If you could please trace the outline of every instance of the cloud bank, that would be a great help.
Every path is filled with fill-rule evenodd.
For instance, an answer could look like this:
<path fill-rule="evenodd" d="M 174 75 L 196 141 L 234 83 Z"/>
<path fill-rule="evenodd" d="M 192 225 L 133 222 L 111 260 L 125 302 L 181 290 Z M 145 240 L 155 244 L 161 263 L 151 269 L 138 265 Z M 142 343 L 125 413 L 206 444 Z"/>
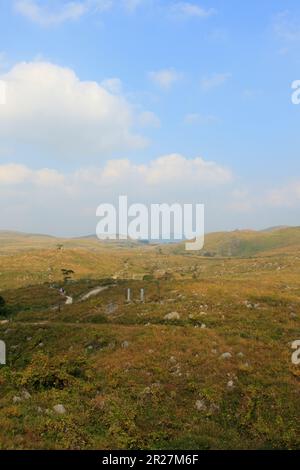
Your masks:
<path fill-rule="evenodd" d="M 15 11 L 31 21 L 41 26 L 49 26 L 58 25 L 68 21 L 74 21 L 78 20 L 83 16 L 90 12 L 102 12 L 111 8 L 112 4 L 112 0 L 94 0 L 58 2 L 54 1 L 54 2 L 34 0 L 16 0 L 14 4 Z"/>
<path fill-rule="evenodd" d="M 37 169 L 21 164 L 0 164 L 0 208 L 1 214 L 0 229 L 11 229 L 35 232 L 45 232 L 71 236 L 95 232 L 96 222 L 96 208 L 103 202 L 116 203 L 119 195 L 126 194 L 131 202 L 149 203 L 176 202 L 203 202 L 207 190 L 214 195 L 231 184 L 233 180 L 232 172 L 214 162 L 207 161 L 200 157 L 191 159 L 179 154 L 170 154 L 152 160 L 143 164 L 136 164 L 127 159 L 106 161 L 102 166 L 90 167 L 86 166 L 70 173 L 59 172 L 55 169 L 42 167 Z"/>
<path fill-rule="evenodd" d="M 213 187 L 231 182 L 233 178 L 231 171 L 211 161 L 206 161 L 200 157 L 189 159 L 179 154 L 170 154 L 158 158 L 144 164 L 134 164 L 129 159 L 109 160 L 101 167 L 88 167 L 82 168 L 70 174 L 64 174 L 52 169 L 45 168 L 34 170 L 25 165 L 17 164 L 8 164 L 0 165 L 0 184 L 6 186 L 30 183 L 48 186 L 54 184 L 65 188 L 78 187 L 78 185 L 93 185 L 97 187 L 116 187 L 121 184 L 129 188 L 131 183 L 141 188 L 157 189 L 163 194 L 166 186 L 170 186 L 184 190 L 193 186 Z"/>
<path fill-rule="evenodd" d="M 147 143 L 146 139 L 133 130 L 135 123 L 140 117 L 134 108 L 116 87 L 116 79 L 114 83 L 115 89 L 106 87 L 95 82 L 86 82 L 79 79 L 73 70 L 46 62 L 24 62 L 16 65 L 6 74 L 0 77 L 6 84 L 6 104 L 0 107 L 0 139 L 3 145 L 14 147 L 18 145 L 33 146 L 42 153 L 47 152 L 65 157 L 97 155 L 98 158 L 107 157 L 114 152 L 131 150 L 144 147 Z"/>

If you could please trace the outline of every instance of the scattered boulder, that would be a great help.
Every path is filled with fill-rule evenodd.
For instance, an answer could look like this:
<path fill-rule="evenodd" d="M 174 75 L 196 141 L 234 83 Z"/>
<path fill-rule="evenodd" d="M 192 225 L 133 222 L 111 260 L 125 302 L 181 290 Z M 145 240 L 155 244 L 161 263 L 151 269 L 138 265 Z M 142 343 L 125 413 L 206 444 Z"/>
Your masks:
<path fill-rule="evenodd" d="M 249 309 L 257 309 L 261 306 L 260 305 L 259 303 L 254 303 L 250 302 L 247 300 L 242 303 Z"/>
<path fill-rule="evenodd" d="M 180 364 L 176 363 L 178 364 L 173 365 L 170 370 L 170 371 L 172 375 L 181 377 L 182 375 L 181 368 Z"/>
<path fill-rule="evenodd" d="M 224 352 L 226 353 L 221 354 L 220 358 L 223 359 L 230 359 L 232 356 L 233 355 L 229 352 Z"/>
<path fill-rule="evenodd" d="M 31 394 L 27 391 L 25 389 L 22 393 L 22 397 L 26 400 L 27 400 L 31 399 Z"/>
<path fill-rule="evenodd" d="M 204 400 L 197 400 L 195 404 L 196 409 L 199 411 L 204 411 L 208 408 L 207 407 L 205 403 Z"/>
<path fill-rule="evenodd" d="M 114 313 L 118 310 L 118 305 L 114 303 L 109 303 L 106 308 L 106 312 L 109 316 L 110 315 Z"/>
<path fill-rule="evenodd" d="M 58 404 L 54 406 L 53 409 L 54 412 L 60 415 L 62 415 L 66 413 L 66 411 L 65 407 L 61 404 Z"/>
<path fill-rule="evenodd" d="M 23 399 L 19 396 L 14 396 L 13 399 L 13 403 L 20 403 L 22 400 Z"/>
<path fill-rule="evenodd" d="M 231 389 L 234 387 L 234 383 L 233 380 L 229 380 L 227 384 L 227 386 L 230 390 Z"/>
<path fill-rule="evenodd" d="M 167 320 L 179 320 L 180 318 L 180 314 L 177 312 L 172 312 L 170 313 L 166 315 L 165 315 L 164 319 Z"/>

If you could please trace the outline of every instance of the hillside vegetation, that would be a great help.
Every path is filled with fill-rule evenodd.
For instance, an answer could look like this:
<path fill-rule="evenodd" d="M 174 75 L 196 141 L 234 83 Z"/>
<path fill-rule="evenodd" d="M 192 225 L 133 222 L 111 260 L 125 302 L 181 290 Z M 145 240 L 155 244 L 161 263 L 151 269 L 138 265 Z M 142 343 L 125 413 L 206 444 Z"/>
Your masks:
<path fill-rule="evenodd" d="M 270 229 L 262 231 L 246 230 L 230 232 L 220 232 L 207 234 L 205 238 L 205 245 L 201 253 L 204 256 L 239 257 L 248 257 L 262 255 L 266 256 L 278 253 L 287 254 L 293 254 L 300 253 L 300 227 L 289 227 L 285 228 Z M 184 243 L 175 248 L 174 252 L 184 252 Z"/>
<path fill-rule="evenodd" d="M 285 228 L 266 232 L 238 232 L 207 235 L 204 252 L 185 253 L 181 245 L 146 246 L 139 244 L 100 243 L 93 239 L 60 240 L 49 237 L 1 233 L 0 266 L 1 295 L 6 301 L 0 320 L 0 337 L 7 345 L 7 366 L 0 366 L 1 397 L 0 402 L 0 449 L 13 449 L 298 449 L 300 444 L 300 366 L 293 365 L 291 343 L 300 338 L 300 229 Z M 71 279 L 64 283 L 62 269 L 72 270 Z M 66 297 L 58 293 L 61 286 L 74 303 L 66 305 Z M 126 291 L 130 287 L 133 301 L 126 303 Z M 145 288 L 145 302 L 140 302 L 140 288 Z M 85 300 L 84 294 L 96 292 Z"/>

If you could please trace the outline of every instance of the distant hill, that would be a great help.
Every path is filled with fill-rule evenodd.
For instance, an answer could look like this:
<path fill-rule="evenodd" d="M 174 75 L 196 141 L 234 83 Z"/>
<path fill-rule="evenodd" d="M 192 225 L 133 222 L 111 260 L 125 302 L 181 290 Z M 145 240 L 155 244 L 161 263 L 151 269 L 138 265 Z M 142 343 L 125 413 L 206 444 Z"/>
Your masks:
<path fill-rule="evenodd" d="M 143 243 L 132 240 L 100 240 L 94 235 L 90 235 L 73 238 L 62 238 L 44 234 L 34 234 L 11 231 L 0 230 L 0 253 L 24 251 L 34 249 L 49 249 L 57 247 L 74 248 L 79 248 L 93 250 L 103 248 L 109 249 L 110 245 L 116 248 L 128 248 L 140 246 Z"/>
<path fill-rule="evenodd" d="M 300 227 L 276 227 L 260 231 L 248 230 L 238 230 L 231 232 L 219 232 L 206 234 L 204 247 L 201 253 L 203 256 L 210 257 L 220 256 L 225 257 L 246 257 L 262 255 L 283 254 L 300 253 Z M 184 244 L 182 243 L 176 246 L 174 251 L 179 252 L 184 252 Z"/>
<path fill-rule="evenodd" d="M 230 232 L 219 232 L 207 234 L 205 238 L 205 244 L 203 249 L 200 254 L 206 257 L 246 257 L 262 255 L 283 254 L 300 254 L 300 227 L 273 227 L 261 231 L 249 230 L 238 230 Z M 76 238 L 57 238 L 49 235 L 29 234 L 17 232 L 5 231 L 0 231 L 0 253 L 19 251 L 30 249 L 45 249 L 57 247 L 61 245 L 66 248 L 79 248 L 91 250 L 115 248 L 141 248 L 149 246 L 143 241 L 126 240 L 100 241 L 93 235 Z M 164 250 L 177 254 L 183 254 L 185 251 L 185 242 L 174 244 L 161 244 Z"/>
<path fill-rule="evenodd" d="M 292 228 L 290 227 L 285 225 L 281 225 L 279 226 L 270 227 L 262 230 L 260 231 L 265 232 L 271 232 L 280 230 L 285 229 Z"/>
<path fill-rule="evenodd" d="M 58 239 L 49 235 L 37 234 L 33 234 L 11 231 L 6 231 L 2 230 L 0 233 L 0 252 L 11 251 L 17 250 L 16 251 L 29 249 L 34 248 L 47 248 L 53 246 L 58 243 Z"/>

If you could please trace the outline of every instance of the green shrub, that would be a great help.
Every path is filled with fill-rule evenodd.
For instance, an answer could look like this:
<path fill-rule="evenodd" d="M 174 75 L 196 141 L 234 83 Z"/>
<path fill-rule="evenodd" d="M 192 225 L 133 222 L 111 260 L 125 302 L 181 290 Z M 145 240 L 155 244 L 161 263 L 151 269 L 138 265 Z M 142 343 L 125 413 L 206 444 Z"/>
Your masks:
<path fill-rule="evenodd" d="M 36 353 L 33 357 L 31 362 L 22 373 L 19 380 L 21 386 L 37 390 L 57 389 L 62 390 L 72 385 L 76 379 L 85 379 L 85 363 L 83 359 L 73 360 L 68 359 L 65 357 L 59 357 L 51 358 L 43 353 Z"/>

